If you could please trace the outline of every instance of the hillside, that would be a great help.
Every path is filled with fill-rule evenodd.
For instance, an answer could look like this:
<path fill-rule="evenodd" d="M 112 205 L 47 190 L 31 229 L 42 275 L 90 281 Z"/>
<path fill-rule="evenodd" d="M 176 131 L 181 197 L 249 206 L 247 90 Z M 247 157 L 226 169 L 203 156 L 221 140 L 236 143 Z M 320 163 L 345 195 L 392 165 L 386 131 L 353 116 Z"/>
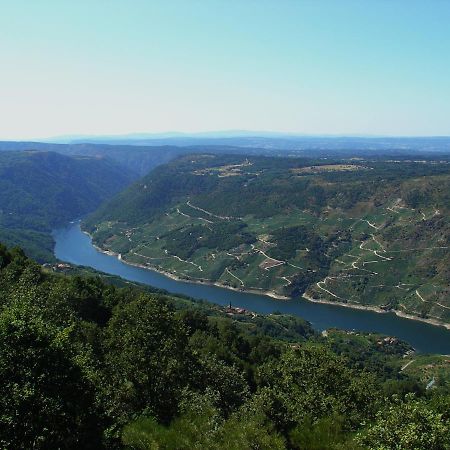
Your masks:
<path fill-rule="evenodd" d="M 266 316 L 240 312 L 184 298 L 169 296 L 113 279 L 119 287 L 105 283 L 100 276 L 83 276 L 86 269 L 72 268 L 67 276 L 41 267 L 25 257 L 20 250 L 9 250 L 0 244 L 0 444 L 2 448 L 171 449 L 201 448 L 223 450 L 242 448 L 277 449 L 385 449 L 390 442 L 405 442 L 412 448 L 448 448 L 450 420 L 448 413 L 450 369 L 448 357 L 436 355 L 415 355 L 408 344 L 386 336 L 330 330 L 327 336 L 317 335 L 307 323 L 299 318 L 274 314 Z"/>
<path fill-rule="evenodd" d="M 132 173 L 141 176 L 158 165 L 165 163 L 185 152 L 187 152 L 177 147 L 163 146 L 157 147 L 122 145 L 92 144 L 87 143 L 71 144 L 63 144 L 39 142 L 0 141 L 0 152 L 13 151 L 29 151 L 54 152 L 68 156 L 108 157 Z"/>
<path fill-rule="evenodd" d="M 183 157 L 155 170 L 120 194 L 89 217 L 84 226 L 102 248 L 121 254 L 126 262 L 152 267 L 182 279 L 217 283 L 232 288 L 266 292 L 279 296 L 302 296 L 315 301 L 331 301 L 358 307 L 372 307 L 378 310 L 391 310 L 433 321 L 450 322 L 450 265 L 449 246 L 450 166 L 448 158 L 389 158 L 315 159 L 197 155 Z"/>
<path fill-rule="evenodd" d="M 25 250 L 26 254 L 41 263 L 48 262 L 54 262 L 56 259 L 53 253 L 54 245 L 55 244 L 52 235 L 48 232 L 38 231 L 27 229 L 22 229 L 0 228 L 0 242 L 10 247 L 17 246 Z"/>
<path fill-rule="evenodd" d="M 40 260 L 45 259 L 34 246 L 41 248 L 48 255 L 48 242 L 51 229 L 90 212 L 130 183 L 133 177 L 129 172 L 107 158 L 70 157 L 51 152 L 0 152 L 0 236 L 9 244 L 20 244 Z"/>
<path fill-rule="evenodd" d="M 0 223 L 1 227 L 18 228 L 30 228 L 38 230 L 46 230 L 82 215 L 94 209 L 102 202 L 111 197 L 130 183 L 132 176 L 127 171 L 106 158 L 69 157 L 50 152 L 0 152 Z"/>

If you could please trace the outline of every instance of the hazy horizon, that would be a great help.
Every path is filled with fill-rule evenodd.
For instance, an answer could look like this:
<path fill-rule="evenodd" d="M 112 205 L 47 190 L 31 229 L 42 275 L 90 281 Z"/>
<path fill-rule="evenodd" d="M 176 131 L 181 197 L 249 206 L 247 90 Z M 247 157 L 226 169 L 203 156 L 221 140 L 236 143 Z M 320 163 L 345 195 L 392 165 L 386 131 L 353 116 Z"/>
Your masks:
<path fill-rule="evenodd" d="M 23 139 L 19 137 L 15 138 L 0 138 L 0 141 L 9 142 L 28 142 L 69 143 L 82 141 L 86 138 L 86 142 L 124 140 L 136 141 L 145 140 L 170 140 L 179 138 L 182 139 L 234 139 L 242 138 L 291 139 L 364 139 L 370 140 L 385 139 L 450 139 L 450 135 L 409 135 L 379 134 L 375 135 L 365 134 L 313 134 L 290 132 L 266 131 L 238 130 L 213 130 L 209 131 L 180 132 L 176 131 L 146 132 L 134 132 L 115 134 L 72 134 L 42 137 L 31 137 Z"/>
<path fill-rule="evenodd" d="M 94 139 L 111 138 L 121 138 L 138 139 L 142 138 L 149 139 L 155 138 L 160 139 L 178 137 L 214 138 L 219 137 L 253 137 L 308 138 L 356 138 L 367 139 L 390 138 L 450 138 L 450 133 L 447 135 L 421 135 L 381 134 L 349 134 L 341 133 L 331 134 L 323 133 L 313 134 L 298 132 L 286 132 L 270 130 L 232 130 L 225 129 L 221 130 L 202 130 L 189 132 L 172 130 L 153 132 L 140 131 L 136 132 L 134 131 L 116 134 L 80 134 L 52 136 L 43 139 L 53 140 L 64 139 L 69 139 L 90 138 Z"/>

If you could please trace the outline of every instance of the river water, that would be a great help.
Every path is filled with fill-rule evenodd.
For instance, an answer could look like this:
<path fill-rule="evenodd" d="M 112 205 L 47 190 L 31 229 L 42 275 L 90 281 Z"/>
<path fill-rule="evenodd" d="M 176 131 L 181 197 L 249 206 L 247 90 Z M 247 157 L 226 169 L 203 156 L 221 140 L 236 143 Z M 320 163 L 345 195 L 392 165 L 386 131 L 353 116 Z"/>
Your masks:
<path fill-rule="evenodd" d="M 315 329 L 322 330 L 333 327 L 349 330 L 370 331 L 395 336 L 408 342 L 421 352 L 450 354 L 450 330 L 420 322 L 398 317 L 392 313 L 379 314 L 371 311 L 357 310 L 331 305 L 312 303 L 303 299 L 295 300 L 276 300 L 268 296 L 234 291 L 218 287 L 173 280 L 157 272 L 128 265 L 122 262 L 115 257 L 97 251 L 92 244 L 90 237 L 81 231 L 79 223 L 74 223 L 64 228 L 55 230 L 53 234 L 56 242 L 55 249 L 55 255 L 58 259 L 79 265 L 88 266 L 103 272 L 119 276 L 125 279 L 149 285 L 175 293 L 184 294 L 197 299 L 204 299 L 220 305 L 227 305 L 231 302 L 233 306 L 240 307 L 260 313 L 271 313 L 277 311 L 287 314 L 297 315 L 311 322 Z"/>

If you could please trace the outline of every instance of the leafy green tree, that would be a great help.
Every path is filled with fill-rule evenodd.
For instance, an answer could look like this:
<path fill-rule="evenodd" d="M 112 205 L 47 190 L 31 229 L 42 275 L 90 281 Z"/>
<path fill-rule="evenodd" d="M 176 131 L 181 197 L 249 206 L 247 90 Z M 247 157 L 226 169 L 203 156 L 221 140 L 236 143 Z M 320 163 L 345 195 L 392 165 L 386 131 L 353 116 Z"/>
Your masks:
<path fill-rule="evenodd" d="M 308 418 L 302 423 L 295 427 L 290 433 L 290 443 L 293 448 L 303 450 L 303 449 L 314 450 L 336 450 L 340 449 L 345 450 L 356 450 L 361 448 L 357 443 L 350 441 L 349 435 L 345 432 L 343 428 L 345 424 L 345 417 L 334 415 L 332 416 L 323 418 L 314 423 Z"/>
<path fill-rule="evenodd" d="M 450 421 L 445 419 L 442 414 L 432 409 L 425 401 L 415 399 L 413 394 L 408 394 L 403 402 L 394 396 L 394 402 L 386 408 L 379 411 L 376 416 L 376 421 L 365 430 L 357 435 L 357 441 L 368 449 L 379 450 L 398 450 L 402 449 L 421 450 L 442 450 L 450 448 Z"/>
<path fill-rule="evenodd" d="M 225 450 L 281 450 L 286 449 L 286 442 L 283 436 L 275 430 L 273 425 L 262 412 L 253 412 L 244 407 L 234 414 L 226 421 L 221 430 L 218 449 Z"/>
<path fill-rule="evenodd" d="M 204 403 L 189 410 L 175 420 L 168 426 L 161 425 L 151 418 L 141 418 L 125 427 L 122 436 L 123 444 L 137 450 L 189 450 L 193 449 L 226 450 L 282 450 L 286 449 L 284 439 L 269 426 L 263 415 L 256 415 L 244 409 L 238 411 L 226 420 L 221 419 L 217 411 L 209 403 Z"/>
<path fill-rule="evenodd" d="M 198 412 L 193 412 L 187 413 L 173 421 L 169 426 L 165 426 L 159 423 L 153 418 L 141 418 L 125 427 L 122 434 L 122 442 L 133 449 L 144 450 L 171 450 L 212 449 L 217 431 L 217 415 L 213 408 L 207 408 L 202 413 Z"/>
<path fill-rule="evenodd" d="M 273 361 L 261 368 L 260 375 L 260 382 L 261 388 L 255 400 L 255 409 L 264 411 L 272 419 L 279 429 L 288 432 L 298 424 L 308 419 L 315 423 L 320 419 L 335 414 L 346 418 L 346 427 L 355 427 L 365 418 L 371 416 L 377 397 L 375 383 L 373 377 L 363 373 L 359 373 L 347 367 L 343 360 L 324 348 L 315 346 L 303 346 L 296 349 L 290 349 L 284 353 L 278 361 Z"/>
<path fill-rule="evenodd" d="M 3 311 L 0 315 L 0 448 L 33 448 L 38 449 L 65 448 L 99 448 L 101 433 L 101 418 L 96 413 L 94 388 L 87 377 L 70 344 L 70 329 L 55 330 L 36 315 L 36 310 L 24 304 L 11 306 Z"/>
<path fill-rule="evenodd" d="M 167 303 L 160 298 L 143 294 L 139 298 L 116 309 L 107 327 L 104 346 L 107 377 L 105 391 L 106 400 L 110 414 L 119 422 L 128 421 L 136 414 L 148 414 L 166 423 L 176 413 L 181 390 L 191 379 L 190 365 L 191 360 L 187 346 L 187 333 L 180 321 L 175 318 Z"/>
<path fill-rule="evenodd" d="M 248 385 L 244 377 L 243 373 L 239 371 L 236 367 L 219 360 L 212 355 L 201 358 L 200 363 L 200 370 L 198 374 L 197 389 L 200 391 L 207 389 L 209 392 L 214 393 L 214 406 L 218 408 L 223 414 L 227 415 L 240 406 L 248 399 L 250 393 Z"/>

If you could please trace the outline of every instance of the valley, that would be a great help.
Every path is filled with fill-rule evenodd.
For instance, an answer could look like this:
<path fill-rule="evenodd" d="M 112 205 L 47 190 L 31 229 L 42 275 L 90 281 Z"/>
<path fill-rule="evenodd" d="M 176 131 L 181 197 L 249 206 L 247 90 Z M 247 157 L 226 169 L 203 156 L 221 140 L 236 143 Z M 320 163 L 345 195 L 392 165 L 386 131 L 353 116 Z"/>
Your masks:
<path fill-rule="evenodd" d="M 53 261 L 53 241 L 50 233 L 53 227 L 65 224 L 72 220 L 96 209 L 101 203 L 117 194 L 135 179 L 135 174 L 111 160 L 103 157 L 75 156 L 70 157 L 49 151 L 0 151 L 0 241 L 12 246 L 18 245 L 25 249 L 26 253 L 41 262 Z"/>

